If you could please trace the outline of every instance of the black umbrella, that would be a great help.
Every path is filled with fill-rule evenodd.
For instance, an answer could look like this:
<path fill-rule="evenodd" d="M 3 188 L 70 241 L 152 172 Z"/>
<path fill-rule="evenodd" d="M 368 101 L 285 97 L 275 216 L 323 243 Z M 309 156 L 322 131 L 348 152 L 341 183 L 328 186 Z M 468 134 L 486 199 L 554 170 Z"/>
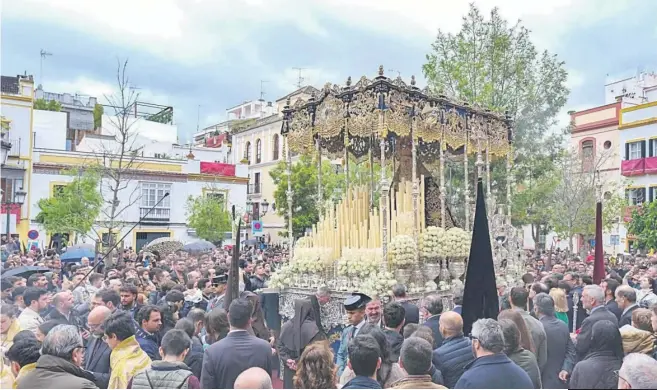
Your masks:
<path fill-rule="evenodd" d="M 23 266 L 19 267 L 13 268 L 7 270 L 3 272 L 1 277 L 2 279 L 14 276 L 28 277 L 35 273 L 40 273 L 51 272 L 51 269 L 46 267 L 34 266 Z"/>

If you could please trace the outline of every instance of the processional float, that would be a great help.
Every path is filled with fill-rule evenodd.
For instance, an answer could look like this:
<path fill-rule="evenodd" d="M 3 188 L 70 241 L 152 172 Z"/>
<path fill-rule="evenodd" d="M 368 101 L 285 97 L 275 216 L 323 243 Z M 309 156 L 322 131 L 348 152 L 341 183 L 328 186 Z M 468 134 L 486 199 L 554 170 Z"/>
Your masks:
<path fill-rule="evenodd" d="M 413 76 L 409 86 L 399 77 L 393 80 L 385 76 L 382 65 L 373 81 L 363 76 L 354 86 L 349 78 L 343 87 L 330 83 L 308 100 L 287 101 L 283 114 L 282 130 L 287 176 L 291 177 L 292 154 L 313 154 L 317 163 L 320 219 L 311 232 L 290 246 L 290 262 L 272 277 L 270 287 L 280 292 L 280 312 L 283 317 L 293 316 L 295 300 L 314 293 L 317 286 L 326 285 L 332 290 L 332 301 L 322 308 L 325 330 L 343 324 L 342 300 L 351 292 L 358 291 L 385 299 L 394 283 L 405 283 L 410 290 L 409 300 L 419 300 L 428 293 L 441 294 L 445 308 L 452 307 L 451 293 L 462 281 L 469 252 L 476 185 L 478 177 L 485 180 L 496 269 L 504 268 L 507 275 L 518 274 L 524 264 L 521 235 L 510 224 L 511 205 L 512 121 L 508 116 L 417 87 Z M 341 160 L 346 188 L 341 198 L 322 203 L 322 160 Z M 446 161 L 462 163 L 464 178 L 460 191 L 464 218 L 459 222 L 452 216 L 446 195 Z M 494 159 L 506 159 L 506 207 L 495 205 L 495 196 L 491 192 L 491 166 Z M 368 184 L 356 183 L 350 176 L 350 164 L 364 164 L 370 171 Z M 293 193 L 288 179 L 287 200 L 288 237 L 293 237 Z M 474 167 L 471 172 L 468 159 L 474 155 Z M 374 166 L 378 164 L 380 174 L 376 178 Z M 438 182 L 431 174 L 437 170 Z"/>

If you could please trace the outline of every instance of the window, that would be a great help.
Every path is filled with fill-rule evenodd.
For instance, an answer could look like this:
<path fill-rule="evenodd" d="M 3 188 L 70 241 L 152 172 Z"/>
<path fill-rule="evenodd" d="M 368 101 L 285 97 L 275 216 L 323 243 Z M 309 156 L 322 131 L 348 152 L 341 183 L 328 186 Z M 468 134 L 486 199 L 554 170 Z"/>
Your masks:
<path fill-rule="evenodd" d="M 611 141 L 605 141 L 603 145 L 604 149 L 606 150 L 610 149 L 612 145 Z"/>
<path fill-rule="evenodd" d="M 657 138 L 654 138 L 649 140 L 649 152 L 648 156 L 651 157 L 657 157 Z"/>
<path fill-rule="evenodd" d="M 649 193 L 648 198 L 649 202 L 652 202 L 656 200 L 657 196 L 657 185 L 653 185 L 649 187 Z"/>
<path fill-rule="evenodd" d="M 581 143 L 582 160 L 583 170 L 587 170 L 592 168 L 593 164 L 594 156 L 594 140 L 586 140 Z"/>
<path fill-rule="evenodd" d="M 639 141 L 635 142 L 631 142 L 626 144 L 626 154 L 627 160 L 634 160 L 643 158 L 644 141 Z"/>
<path fill-rule="evenodd" d="M 626 190 L 627 198 L 630 205 L 633 206 L 643 204 L 646 198 L 646 189 L 644 188 L 633 188 L 635 189 L 630 189 Z"/>
<path fill-rule="evenodd" d="M 23 189 L 23 179 L 2 178 L 0 181 L 0 187 L 2 191 L 2 202 L 8 202 L 6 201 L 12 202 L 14 199 L 14 195 L 16 191 Z"/>
<path fill-rule="evenodd" d="M 261 163 L 262 151 L 262 144 L 261 139 L 257 139 L 256 144 L 256 163 Z"/>
<path fill-rule="evenodd" d="M 222 192 L 211 192 L 206 194 L 206 197 L 213 199 L 225 204 L 226 198 L 226 194 Z"/>
<path fill-rule="evenodd" d="M 53 188 L 53 196 L 56 197 L 61 196 L 65 187 L 64 185 L 54 185 Z"/>
<path fill-rule="evenodd" d="M 277 160 L 279 159 L 279 136 L 278 134 L 274 134 L 273 139 L 273 149 L 272 160 L 276 161 Z M 657 139 L 655 140 L 656 142 L 657 140 Z"/>
<path fill-rule="evenodd" d="M 141 182 L 141 208 L 150 208 L 155 207 L 156 203 L 158 209 L 166 209 L 170 208 L 170 196 L 165 198 L 158 205 L 158 203 L 166 193 L 170 193 L 171 189 L 171 184 L 165 183 L 161 183 Z"/>
<path fill-rule="evenodd" d="M 246 160 L 247 164 L 250 164 L 251 158 L 251 143 L 248 141 L 247 141 L 245 150 L 245 154 L 244 159 Z"/>

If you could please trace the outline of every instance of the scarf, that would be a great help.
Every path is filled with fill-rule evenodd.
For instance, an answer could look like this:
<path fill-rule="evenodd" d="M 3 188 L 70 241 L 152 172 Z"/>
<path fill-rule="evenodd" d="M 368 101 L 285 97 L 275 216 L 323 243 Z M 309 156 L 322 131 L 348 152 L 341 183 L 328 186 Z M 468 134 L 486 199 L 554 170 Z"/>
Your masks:
<path fill-rule="evenodd" d="M 112 351 L 110 357 L 110 363 L 111 373 L 109 381 L 108 389 L 123 389 L 127 388 L 129 381 L 137 374 L 151 367 L 151 360 L 145 352 L 140 347 L 136 340 L 135 336 L 131 336 L 118 344 Z"/>
<path fill-rule="evenodd" d="M 35 363 L 31 363 L 26 365 L 21 368 L 18 374 L 15 379 L 13 386 L 14 389 L 16 389 L 18 385 L 19 380 L 27 374 L 32 371 L 36 368 L 36 361 Z"/>
<path fill-rule="evenodd" d="M 6 334 L 0 334 L 1 345 L 3 349 L 8 350 L 13 344 L 13 340 L 16 334 L 22 330 L 22 329 L 18 320 L 14 319 Z"/>

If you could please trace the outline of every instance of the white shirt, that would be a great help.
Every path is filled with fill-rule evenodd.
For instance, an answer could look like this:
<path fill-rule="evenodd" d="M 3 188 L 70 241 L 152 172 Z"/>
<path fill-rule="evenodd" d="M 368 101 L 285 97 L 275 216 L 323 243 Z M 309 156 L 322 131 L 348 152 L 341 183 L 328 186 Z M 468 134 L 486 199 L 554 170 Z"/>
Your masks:
<path fill-rule="evenodd" d="M 366 321 L 364 318 L 357 326 L 356 324 L 356 329 L 354 333 L 354 337 L 357 336 L 357 335 L 361 329 L 366 323 Z"/>

